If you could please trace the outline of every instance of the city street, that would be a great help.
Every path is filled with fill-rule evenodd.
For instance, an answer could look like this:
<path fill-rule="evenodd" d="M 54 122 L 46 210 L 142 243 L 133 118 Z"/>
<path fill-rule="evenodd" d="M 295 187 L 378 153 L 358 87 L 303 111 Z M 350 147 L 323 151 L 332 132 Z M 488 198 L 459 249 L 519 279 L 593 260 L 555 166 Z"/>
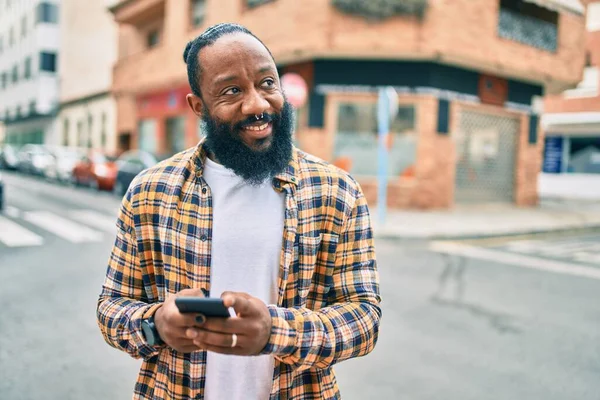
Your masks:
<path fill-rule="evenodd" d="M 347 400 L 369 399 L 450 400 L 491 399 L 598 400 L 600 389 L 600 232 L 588 232 L 579 234 L 494 239 L 456 243 L 381 240 L 376 243 L 381 278 L 383 318 L 378 346 L 369 356 L 341 363 L 336 369 L 342 397 Z M 113 194 L 52 184 L 39 179 L 4 172 L 7 207 L 0 216 L 0 400 L 51 399 L 130 399 L 139 363 L 104 343 L 95 320 L 95 308 L 115 230 L 114 223 L 119 201 Z"/>

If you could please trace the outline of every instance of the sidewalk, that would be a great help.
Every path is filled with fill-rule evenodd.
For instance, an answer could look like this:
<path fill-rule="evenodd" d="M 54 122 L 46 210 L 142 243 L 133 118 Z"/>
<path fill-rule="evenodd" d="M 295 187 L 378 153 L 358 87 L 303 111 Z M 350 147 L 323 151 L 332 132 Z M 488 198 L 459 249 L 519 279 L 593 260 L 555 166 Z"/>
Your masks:
<path fill-rule="evenodd" d="M 465 205 L 458 206 L 451 210 L 437 211 L 409 211 L 388 209 L 386 222 L 383 226 L 379 226 L 377 208 L 371 208 L 371 212 L 375 236 L 379 238 L 404 239 L 455 239 L 478 238 L 511 235 L 554 232 L 600 228 L 600 202 L 570 201 L 542 200 L 538 207 L 520 208 L 513 205 L 503 204 Z"/>

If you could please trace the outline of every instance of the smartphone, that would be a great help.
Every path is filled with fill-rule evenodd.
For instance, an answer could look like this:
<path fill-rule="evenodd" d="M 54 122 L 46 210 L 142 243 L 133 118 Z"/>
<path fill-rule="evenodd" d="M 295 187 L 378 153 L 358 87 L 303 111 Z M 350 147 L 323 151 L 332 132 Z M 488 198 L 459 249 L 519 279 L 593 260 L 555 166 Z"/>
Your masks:
<path fill-rule="evenodd" d="M 227 318 L 233 315 L 235 315 L 233 310 L 228 309 L 224 304 L 222 299 L 218 298 L 188 297 L 179 297 L 175 299 L 175 303 L 181 313 L 197 313 L 202 314 L 208 318 L 213 317 Z"/>

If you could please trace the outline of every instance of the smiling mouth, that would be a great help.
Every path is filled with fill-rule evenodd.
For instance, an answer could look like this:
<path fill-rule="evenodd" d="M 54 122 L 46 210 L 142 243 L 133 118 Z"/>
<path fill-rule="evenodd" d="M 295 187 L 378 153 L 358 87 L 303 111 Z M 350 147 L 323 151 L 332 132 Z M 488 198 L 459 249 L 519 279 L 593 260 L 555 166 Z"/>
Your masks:
<path fill-rule="evenodd" d="M 254 131 L 259 132 L 264 130 L 268 128 L 269 127 L 269 123 L 264 123 L 264 124 L 257 126 L 248 126 L 244 127 L 244 130 Z"/>

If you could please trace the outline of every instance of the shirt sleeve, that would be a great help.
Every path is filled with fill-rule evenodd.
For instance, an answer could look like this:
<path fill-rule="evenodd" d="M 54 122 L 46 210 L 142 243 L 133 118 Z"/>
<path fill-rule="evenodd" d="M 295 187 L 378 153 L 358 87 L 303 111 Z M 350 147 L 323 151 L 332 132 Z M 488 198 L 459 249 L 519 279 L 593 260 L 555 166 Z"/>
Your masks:
<path fill-rule="evenodd" d="M 333 286 L 329 293 L 329 306 L 316 311 L 305 308 L 283 308 L 272 305 L 268 306 L 273 322 L 270 339 L 262 353 L 274 355 L 278 360 L 299 370 L 314 368 L 327 368 L 340 361 L 366 355 L 372 351 L 377 341 L 381 316 L 379 286 L 379 280 L 376 263 L 373 236 L 367 204 L 364 195 L 360 192 L 349 217 L 343 227 L 337 249 L 335 267 L 333 275 Z"/>
<path fill-rule="evenodd" d="M 105 341 L 111 346 L 126 352 L 135 358 L 142 358 L 147 359 L 158 354 L 160 347 L 150 346 L 145 339 L 141 327 L 142 319 L 152 316 L 161 303 L 149 304 L 144 287 L 144 278 L 139 259 L 130 201 L 132 193 L 128 192 L 122 203 L 117 222 L 117 233 L 114 245 L 109 260 L 105 279 L 97 305 L 97 321 Z"/>

